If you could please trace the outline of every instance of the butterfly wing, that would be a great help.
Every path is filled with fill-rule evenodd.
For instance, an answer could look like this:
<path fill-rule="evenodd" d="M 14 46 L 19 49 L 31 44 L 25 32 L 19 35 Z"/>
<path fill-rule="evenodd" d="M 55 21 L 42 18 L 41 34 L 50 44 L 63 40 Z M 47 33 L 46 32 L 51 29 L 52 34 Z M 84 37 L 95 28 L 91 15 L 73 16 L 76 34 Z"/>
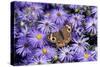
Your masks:
<path fill-rule="evenodd" d="M 70 41 L 71 39 L 71 26 L 67 25 L 65 26 L 61 29 L 62 33 L 63 31 L 64 41 L 67 45 Z"/>

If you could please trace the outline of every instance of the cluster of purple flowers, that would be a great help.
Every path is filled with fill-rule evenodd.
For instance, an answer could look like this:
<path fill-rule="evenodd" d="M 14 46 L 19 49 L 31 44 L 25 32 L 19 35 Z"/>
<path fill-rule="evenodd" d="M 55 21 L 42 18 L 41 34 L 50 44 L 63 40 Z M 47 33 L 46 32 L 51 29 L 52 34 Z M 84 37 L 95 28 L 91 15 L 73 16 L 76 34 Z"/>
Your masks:
<path fill-rule="evenodd" d="M 20 65 L 27 64 L 40 64 L 59 63 L 73 62 L 90 61 L 96 61 L 97 59 L 97 50 L 96 52 L 97 46 L 97 7 L 93 6 L 77 5 L 73 5 L 57 4 L 41 3 L 23 2 L 15 2 L 14 7 L 14 37 L 15 43 L 13 44 L 16 49 L 15 48 L 15 53 L 18 57 L 16 58 L 20 60 L 19 62 L 18 60 L 14 63 L 17 64 L 22 64 Z M 71 42 L 67 45 L 63 47 L 60 47 L 52 46 L 56 44 L 53 44 L 49 42 L 48 43 L 47 36 L 49 34 L 58 31 L 59 29 L 65 25 L 66 24 L 71 24 L 72 26 L 71 38 Z"/>

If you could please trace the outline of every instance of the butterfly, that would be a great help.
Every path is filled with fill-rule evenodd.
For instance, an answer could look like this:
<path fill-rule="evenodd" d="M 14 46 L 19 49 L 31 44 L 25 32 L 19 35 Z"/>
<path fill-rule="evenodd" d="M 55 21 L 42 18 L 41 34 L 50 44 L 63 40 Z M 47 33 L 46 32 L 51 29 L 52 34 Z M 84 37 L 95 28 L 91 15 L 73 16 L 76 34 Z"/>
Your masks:
<path fill-rule="evenodd" d="M 66 45 L 64 44 L 68 44 L 71 40 L 71 32 L 72 30 L 71 25 L 66 25 L 62 27 L 58 32 L 50 33 L 48 36 L 48 40 L 53 43 L 55 43 L 57 47 L 62 47 Z"/>

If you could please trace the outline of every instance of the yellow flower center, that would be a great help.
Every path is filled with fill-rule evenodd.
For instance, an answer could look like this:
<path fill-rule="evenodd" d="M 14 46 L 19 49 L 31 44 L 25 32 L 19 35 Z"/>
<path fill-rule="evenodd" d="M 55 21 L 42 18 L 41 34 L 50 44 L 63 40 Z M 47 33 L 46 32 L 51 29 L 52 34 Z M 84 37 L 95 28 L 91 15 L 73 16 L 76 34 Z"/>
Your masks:
<path fill-rule="evenodd" d="M 58 58 L 57 54 L 55 57 L 54 55 L 54 60 L 57 60 Z"/>
<path fill-rule="evenodd" d="M 47 49 L 45 48 L 42 49 L 43 54 L 46 54 L 47 53 Z"/>
<path fill-rule="evenodd" d="M 79 9 L 75 9 L 75 12 L 79 12 Z"/>
<path fill-rule="evenodd" d="M 42 39 L 42 34 L 37 34 L 36 37 L 38 40 Z"/>
<path fill-rule="evenodd" d="M 88 59 L 89 58 L 89 54 L 87 53 L 85 53 L 84 56 L 84 58 Z"/>

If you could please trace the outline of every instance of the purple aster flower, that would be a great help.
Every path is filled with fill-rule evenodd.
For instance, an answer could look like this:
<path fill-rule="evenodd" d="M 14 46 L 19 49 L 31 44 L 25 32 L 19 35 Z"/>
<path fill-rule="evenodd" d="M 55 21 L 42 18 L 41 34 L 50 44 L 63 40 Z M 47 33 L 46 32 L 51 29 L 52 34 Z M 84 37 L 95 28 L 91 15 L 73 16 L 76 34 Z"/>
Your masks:
<path fill-rule="evenodd" d="M 34 16 L 39 16 L 43 14 L 43 9 L 42 11 L 43 7 L 41 4 L 35 3 L 29 3 L 31 2 L 27 3 L 27 5 L 28 6 L 24 7 L 23 11 L 24 9 L 23 13 L 24 12 L 27 14 L 32 14 Z"/>
<path fill-rule="evenodd" d="M 96 35 L 97 33 L 97 20 L 94 18 L 87 18 L 86 28 L 87 32 L 88 32 L 92 35 Z"/>
<path fill-rule="evenodd" d="M 45 19 L 39 22 L 41 23 L 37 25 L 39 26 L 37 27 L 41 32 L 46 33 L 54 32 L 58 31 L 58 29 L 56 25 L 55 26 L 55 22 L 54 24 L 51 20 L 47 19 Z"/>
<path fill-rule="evenodd" d="M 30 21 L 28 22 L 33 22 L 37 20 L 38 19 L 36 14 L 35 16 L 33 13 L 32 7 L 28 6 L 29 7 L 25 7 L 22 12 L 23 12 L 23 20 Z"/>
<path fill-rule="evenodd" d="M 84 31 L 84 30 L 83 26 L 78 26 L 76 29 L 75 27 L 72 33 L 73 35 L 77 34 L 75 35 L 83 35 Z"/>
<path fill-rule="evenodd" d="M 37 17 L 32 15 L 32 9 L 29 7 L 27 7 L 22 10 L 16 9 L 15 12 L 17 15 L 16 19 L 19 21 L 20 19 L 20 21 L 24 21 L 33 22 L 37 20 Z"/>
<path fill-rule="evenodd" d="M 97 7 L 92 7 L 92 11 L 91 9 L 93 15 L 94 12 L 95 13 L 97 13 Z"/>
<path fill-rule="evenodd" d="M 83 26 L 79 26 L 75 28 L 74 27 L 72 33 L 72 37 L 79 36 L 83 35 L 85 32 L 85 30 Z"/>
<path fill-rule="evenodd" d="M 80 61 L 96 61 L 96 59 L 94 57 L 96 53 L 97 52 L 93 51 L 87 50 L 89 51 L 85 51 L 84 53 L 81 53 L 77 55 L 77 59 Z"/>
<path fill-rule="evenodd" d="M 74 59 L 73 54 L 74 56 L 74 51 L 73 53 L 72 48 L 68 47 L 64 47 L 62 48 L 61 48 L 58 54 L 59 56 L 60 61 L 65 61 L 63 62 L 72 61 Z"/>
<path fill-rule="evenodd" d="M 22 37 L 26 37 L 27 35 L 28 33 L 29 35 L 29 29 L 27 25 L 22 21 L 21 23 L 20 21 L 20 24 L 19 29 L 16 25 L 15 27 L 19 30 L 17 38 L 18 36 L 18 38 Z M 16 30 L 15 29 L 15 31 L 16 31 Z"/>
<path fill-rule="evenodd" d="M 41 47 L 46 43 L 45 40 L 44 40 L 46 35 L 45 34 L 40 32 L 36 30 L 32 30 L 34 31 L 30 31 L 28 39 L 31 45 L 33 45 L 33 47 Z"/>
<path fill-rule="evenodd" d="M 32 15 L 35 16 L 39 16 L 43 14 L 44 13 L 43 10 L 43 5 L 34 3 L 31 5 L 32 11 Z"/>
<path fill-rule="evenodd" d="M 32 46 L 28 43 L 27 36 L 29 34 L 29 30 L 27 26 L 26 25 L 23 29 L 22 27 L 20 32 L 18 32 L 18 37 L 17 35 L 18 40 L 16 46 L 16 53 L 23 56 L 27 56 L 26 55 L 31 53 Z"/>
<path fill-rule="evenodd" d="M 68 14 L 63 11 L 65 10 L 60 9 L 56 10 L 58 9 L 54 9 L 51 13 L 51 17 L 52 21 L 56 23 L 56 24 L 63 25 L 67 19 Z"/>
<path fill-rule="evenodd" d="M 23 37 L 22 37 L 20 38 L 19 38 L 17 43 L 16 46 L 16 53 L 23 56 L 27 56 L 26 55 L 31 53 L 31 45 L 28 43 L 27 38 Z"/>
<path fill-rule="evenodd" d="M 83 47 L 76 44 L 72 44 L 72 47 L 71 47 L 75 54 L 76 55 L 81 54 L 79 53 L 84 53 L 85 49 Z M 75 56 L 74 55 L 74 57 L 75 57 Z"/>
<path fill-rule="evenodd" d="M 18 18 L 21 18 L 19 19 L 24 20 L 30 22 L 35 22 L 38 18 L 40 16 L 43 14 L 43 9 L 42 11 L 43 7 L 41 4 L 32 3 L 28 2 L 30 3 L 24 3 L 26 4 L 21 3 L 25 6 L 22 8 L 21 9 L 23 10 L 18 10 L 21 8 L 16 8 L 15 12 L 18 14 Z"/>
<path fill-rule="evenodd" d="M 44 46 L 36 50 L 35 55 L 35 56 L 39 56 L 37 57 L 42 56 L 43 56 L 49 59 L 51 59 L 55 57 L 56 55 L 57 57 L 57 53 L 55 48 L 47 46 Z"/>
<path fill-rule="evenodd" d="M 29 56 L 28 62 L 29 60 L 29 64 L 46 64 L 50 62 L 51 60 L 46 58 L 46 57 L 43 56 L 39 57 L 34 57 L 34 56 L 33 54 L 30 58 Z"/>
<path fill-rule="evenodd" d="M 82 21 L 84 16 L 80 14 L 72 14 L 70 18 L 69 16 L 69 22 L 73 24 L 71 25 L 76 28 L 77 26 L 81 25 L 82 22 L 80 21 Z"/>
<path fill-rule="evenodd" d="M 21 28 L 21 32 L 19 32 L 17 37 L 19 38 L 23 37 L 27 37 L 28 33 L 29 35 L 29 30 L 27 26 L 26 27 L 26 24 L 24 28 Z M 25 24 L 23 23 L 22 21 L 21 25 Z"/>
<path fill-rule="evenodd" d="M 89 43 L 86 41 L 90 39 L 87 37 L 85 38 L 83 34 L 81 37 L 77 36 L 73 38 L 74 45 L 76 46 L 83 47 L 85 49 L 87 49 L 87 46 L 89 46 Z"/>

